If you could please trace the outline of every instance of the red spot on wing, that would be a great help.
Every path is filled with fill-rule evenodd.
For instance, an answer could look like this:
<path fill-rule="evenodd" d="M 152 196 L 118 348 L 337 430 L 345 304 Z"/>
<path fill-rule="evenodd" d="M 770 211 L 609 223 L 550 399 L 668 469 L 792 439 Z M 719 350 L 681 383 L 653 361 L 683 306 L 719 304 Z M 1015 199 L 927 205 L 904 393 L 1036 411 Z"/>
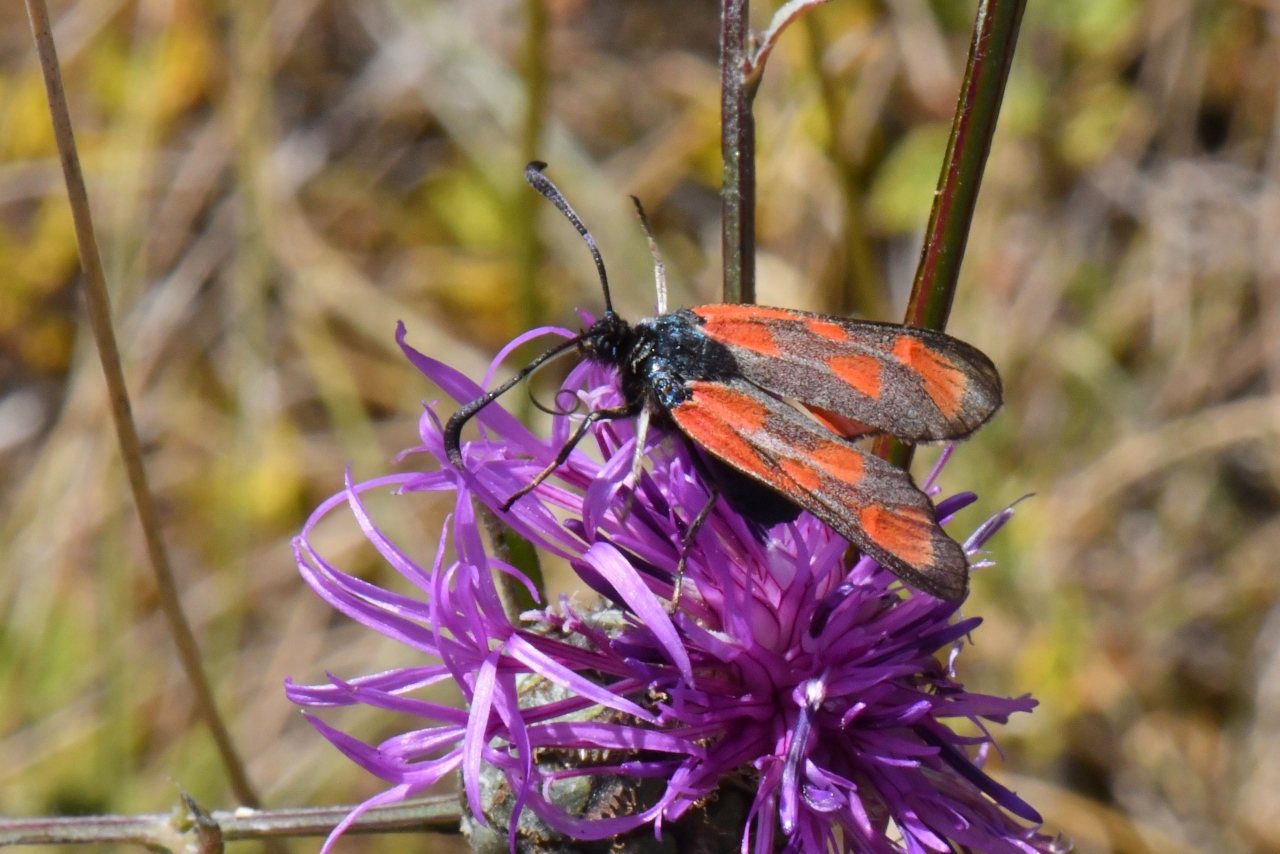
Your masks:
<path fill-rule="evenodd" d="M 855 354 L 847 354 L 832 357 L 827 364 L 834 374 L 861 393 L 873 399 L 879 399 L 882 390 L 881 373 L 881 364 L 877 359 L 871 356 Z"/>
<path fill-rule="evenodd" d="M 828 441 L 821 444 L 811 453 L 811 457 L 818 466 L 829 475 L 851 486 L 855 485 L 862 479 L 864 472 L 864 463 L 861 453 L 855 449 L 835 441 Z"/>
<path fill-rule="evenodd" d="M 862 508 L 858 512 L 859 523 L 870 539 L 882 548 L 915 567 L 921 568 L 931 566 L 934 558 L 932 535 L 934 523 L 924 511 L 917 508 L 903 507 L 893 509 L 873 504 Z"/>
<path fill-rule="evenodd" d="M 748 395 L 721 385 L 705 382 L 690 383 L 692 392 L 691 397 L 671 411 L 676 424 L 692 439 L 725 462 L 746 472 L 767 480 L 773 469 L 741 434 L 758 431 L 764 424 L 770 414 L 765 406 Z"/>
<path fill-rule="evenodd" d="M 946 418 L 953 419 L 959 414 L 968 382 L 966 375 L 953 364 L 948 358 L 917 339 L 904 335 L 898 338 L 893 347 L 893 353 L 901 362 L 921 377 L 925 391 Z"/>
<path fill-rule="evenodd" d="M 876 428 L 863 422 L 848 417 L 836 412 L 809 404 L 805 404 L 805 408 L 809 410 L 820 423 L 833 432 L 847 439 L 851 439 L 880 431 Z"/>
<path fill-rule="evenodd" d="M 803 489 L 810 491 L 816 491 L 821 485 L 820 474 L 812 467 L 800 462 L 787 459 L 782 459 L 779 464 L 784 473 Z"/>
<path fill-rule="evenodd" d="M 766 405 L 748 394 L 721 384 L 705 381 L 694 381 L 689 384 L 693 402 L 706 411 L 715 412 L 719 418 L 741 432 L 754 432 L 761 429 L 769 417 L 769 410 Z"/>
<path fill-rule="evenodd" d="M 708 337 L 727 345 L 737 346 L 758 354 L 768 356 L 778 356 L 781 352 L 767 324 L 749 320 L 722 318 L 708 319 L 702 330 Z"/>
<path fill-rule="evenodd" d="M 794 321 L 799 319 L 795 313 L 790 311 L 753 305 L 725 304 L 718 304 L 699 307 L 692 309 L 693 313 L 708 321 L 719 319 L 740 321 L 759 320 L 787 320 Z"/>
<path fill-rule="evenodd" d="M 846 330 L 838 324 L 819 320 L 809 320 L 805 322 L 806 328 L 812 333 L 820 337 L 837 342 L 844 342 L 848 340 L 848 334 Z"/>

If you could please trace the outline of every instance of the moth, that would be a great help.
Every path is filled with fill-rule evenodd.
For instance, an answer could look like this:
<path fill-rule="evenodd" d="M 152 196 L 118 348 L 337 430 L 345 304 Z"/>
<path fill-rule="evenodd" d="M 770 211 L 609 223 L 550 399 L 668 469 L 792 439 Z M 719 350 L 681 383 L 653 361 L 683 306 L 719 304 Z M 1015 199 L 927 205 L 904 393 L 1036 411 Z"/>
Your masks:
<path fill-rule="evenodd" d="M 620 376 L 624 405 L 588 412 L 549 466 L 507 501 L 504 511 L 557 470 L 596 421 L 639 416 L 636 469 L 650 419 L 674 427 L 705 453 L 703 466 L 712 486 L 711 499 L 687 529 L 674 589 L 678 598 L 685 557 L 697 532 L 720 496 L 739 512 L 767 527 L 807 511 L 909 585 L 943 600 L 960 601 L 967 594 L 969 567 L 963 548 L 940 527 L 932 503 L 906 472 L 853 444 L 853 439 L 885 433 L 915 443 L 967 438 L 993 416 L 1002 403 L 1002 385 L 994 364 L 976 348 L 943 333 L 918 328 L 753 305 L 709 305 L 667 313 L 659 259 L 659 315 L 630 324 L 613 311 L 604 264 L 593 237 L 553 183 L 542 174 L 542 162 L 528 165 L 525 179 L 569 219 L 589 245 L 604 292 L 606 311 L 591 327 L 538 356 L 508 381 L 458 409 L 445 426 L 444 439 L 450 462 L 462 471 L 461 430 L 473 416 L 550 359 L 574 348 L 586 359 L 614 366 Z M 652 232 L 640 210 L 652 247 Z"/>

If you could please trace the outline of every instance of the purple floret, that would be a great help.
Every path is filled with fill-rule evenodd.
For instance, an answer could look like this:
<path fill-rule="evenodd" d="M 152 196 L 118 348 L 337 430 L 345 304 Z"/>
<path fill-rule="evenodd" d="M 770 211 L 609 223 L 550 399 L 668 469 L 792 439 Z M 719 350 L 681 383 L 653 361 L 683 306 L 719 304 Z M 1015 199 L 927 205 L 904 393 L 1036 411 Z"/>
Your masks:
<path fill-rule="evenodd" d="M 429 406 L 420 422 L 420 453 L 433 459 L 429 469 L 353 484 L 318 508 L 294 544 L 300 572 L 318 594 L 343 613 L 423 653 L 424 665 L 317 686 L 286 685 L 291 700 L 312 708 L 362 703 L 419 717 L 430 724 L 371 747 L 308 717 L 345 755 L 392 785 L 336 829 L 326 848 L 364 808 L 407 798 L 459 771 L 468 808 L 483 823 L 482 770 L 499 768 L 515 798 L 509 836 L 514 851 L 519 812 L 528 808 L 554 829 L 578 839 L 606 839 L 652 822 L 656 832 L 697 807 L 731 774 L 757 786 L 741 850 L 772 853 L 780 831 L 789 851 L 948 852 L 953 844 L 992 854 L 1050 851 L 1056 843 L 1038 832 L 1039 814 L 980 768 L 991 739 L 985 725 L 1034 708 L 1031 697 L 1004 698 L 966 692 L 950 668 L 955 651 L 981 620 L 961 617 L 958 605 L 910 591 L 868 557 L 848 566 L 848 543 L 807 514 L 763 532 L 719 502 L 690 551 L 680 610 L 668 613 L 681 540 L 709 496 L 684 438 L 651 429 L 639 483 L 630 483 L 635 444 L 633 419 L 601 423 L 588 436 L 600 458 L 579 447 L 555 475 L 502 514 L 501 504 L 552 460 L 581 412 L 622 403 L 613 370 L 585 362 L 569 373 L 560 400 L 581 400 L 578 416 L 555 416 L 550 440 L 540 440 L 496 402 L 479 412 L 480 438 L 464 444 L 465 474 L 448 465 L 438 416 Z M 497 592 L 495 569 L 536 590 L 522 574 L 487 549 L 477 501 L 541 549 L 564 558 L 620 618 L 612 629 L 563 602 L 510 622 Z M 453 492 L 456 503 L 430 567 L 417 565 L 379 530 L 363 508 L 362 493 L 391 486 L 400 493 Z M 422 592 L 420 597 L 401 596 L 350 576 L 324 560 L 309 541 L 316 523 L 344 503 L 383 558 Z M 662 793 L 630 814 L 594 819 L 568 813 L 547 797 L 551 782 L 572 774 L 664 779 Z M 427 378 L 460 403 L 483 394 L 474 381 L 405 345 L 403 326 L 397 337 L 405 353 Z M 555 772 L 533 760 L 544 751 L 606 751 L 619 760 Z M 467 702 L 466 712 L 413 698 L 408 694 L 445 679 L 456 681 Z M 534 703 L 520 688 L 531 673 L 555 685 L 557 693 Z M 965 545 L 971 556 L 1012 514 L 1008 510 L 983 525 Z M 967 492 L 938 503 L 943 520 L 975 499 Z M 522 337 L 568 334 L 567 330 L 543 329 Z M 945 721 L 965 723 L 963 736 Z"/>

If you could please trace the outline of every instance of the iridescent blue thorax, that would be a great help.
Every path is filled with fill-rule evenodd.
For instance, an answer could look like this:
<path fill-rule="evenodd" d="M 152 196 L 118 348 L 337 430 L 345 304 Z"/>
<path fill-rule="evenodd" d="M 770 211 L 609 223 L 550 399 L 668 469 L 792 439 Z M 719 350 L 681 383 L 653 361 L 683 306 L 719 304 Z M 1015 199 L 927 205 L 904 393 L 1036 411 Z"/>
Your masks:
<path fill-rule="evenodd" d="M 621 376 L 623 393 L 630 402 L 644 401 L 652 403 L 661 411 L 668 412 L 689 398 L 688 383 L 695 381 L 720 381 L 739 374 L 737 363 L 726 347 L 703 334 L 701 318 L 689 311 L 684 310 L 641 320 L 634 327 L 612 312 L 608 312 L 588 330 L 579 347 L 587 359 L 616 366 Z"/>

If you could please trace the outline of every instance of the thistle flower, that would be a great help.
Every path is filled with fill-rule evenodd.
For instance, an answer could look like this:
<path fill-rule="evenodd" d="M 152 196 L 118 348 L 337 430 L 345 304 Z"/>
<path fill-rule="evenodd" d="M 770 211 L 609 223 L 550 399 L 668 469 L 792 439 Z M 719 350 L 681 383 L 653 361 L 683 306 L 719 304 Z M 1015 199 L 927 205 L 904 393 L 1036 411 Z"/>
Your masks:
<path fill-rule="evenodd" d="M 510 794 L 505 829 L 512 852 L 528 817 L 574 839 L 603 840 L 652 824 L 655 835 L 702 806 L 726 779 L 737 778 L 755 790 L 738 846 L 762 854 L 776 850 L 780 831 L 787 851 L 946 852 L 960 846 L 990 854 L 1054 851 L 1056 843 L 1038 832 L 1039 814 L 981 770 L 992 741 L 985 724 L 1034 707 L 1031 697 L 1003 698 L 967 692 L 951 668 L 963 640 L 981 621 L 961 616 L 957 606 L 917 592 L 904 596 L 899 582 L 867 557 L 848 567 L 846 542 L 807 514 L 762 533 L 719 502 L 690 550 L 680 609 L 667 613 L 683 534 L 709 496 L 683 438 L 651 430 L 643 452 L 649 467 L 631 484 L 636 438 L 629 420 L 598 423 L 591 434 L 601 460 L 581 450 L 501 518 L 538 547 L 567 559 L 584 582 L 602 596 L 607 610 L 576 610 L 566 601 L 510 621 L 498 597 L 495 569 L 533 588 L 521 573 L 486 549 L 477 503 L 493 511 L 548 464 L 570 433 L 573 415 L 555 416 L 549 441 L 540 440 L 497 404 L 480 411 L 481 438 L 464 445 L 465 474 L 448 465 L 437 414 L 427 406 L 416 451 L 435 459 L 429 469 L 352 484 L 319 507 L 295 543 L 298 567 L 315 592 L 343 613 L 421 652 L 429 664 L 315 686 L 286 685 L 291 700 L 312 707 L 364 704 L 414 715 L 431 723 L 372 747 L 307 716 L 342 752 L 392 786 L 357 809 L 327 845 L 365 808 L 406 798 L 459 771 L 466 805 L 478 826 L 490 821 L 493 803 L 483 790 L 486 773 L 503 775 Z M 401 493 L 452 492 L 456 503 L 430 567 L 417 565 L 381 532 L 364 509 L 361 493 L 391 485 Z M 423 593 L 420 599 L 398 595 L 344 573 L 319 555 L 308 538 L 318 520 L 345 503 L 381 556 Z M 603 816 L 561 808 L 554 791 L 574 779 L 647 780 L 650 795 Z M 561 392 L 591 409 L 618 405 L 622 399 L 612 369 L 585 361 L 570 372 Z M 397 341 L 424 375 L 460 403 L 478 397 L 483 389 L 453 369 L 408 347 L 402 326 Z M 452 678 L 467 699 L 465 712 L 412 697 L 415 689 Z M 971 556 L 1012 516 L 1009 509 L 983 524 L 964 546 Z M 937 504 L 943 521 L 976 498 L 965 492 Z M 536 336 L 571 334 L 546 327 L 515 339 L 495 361 Z M 591 761 L 550 763 L 543 759 L 585 752 Z M 555 691 L 527 691 L 530 675 Z M 961 721 L 969 734 L 958 733 L 946 721 Z"/>

